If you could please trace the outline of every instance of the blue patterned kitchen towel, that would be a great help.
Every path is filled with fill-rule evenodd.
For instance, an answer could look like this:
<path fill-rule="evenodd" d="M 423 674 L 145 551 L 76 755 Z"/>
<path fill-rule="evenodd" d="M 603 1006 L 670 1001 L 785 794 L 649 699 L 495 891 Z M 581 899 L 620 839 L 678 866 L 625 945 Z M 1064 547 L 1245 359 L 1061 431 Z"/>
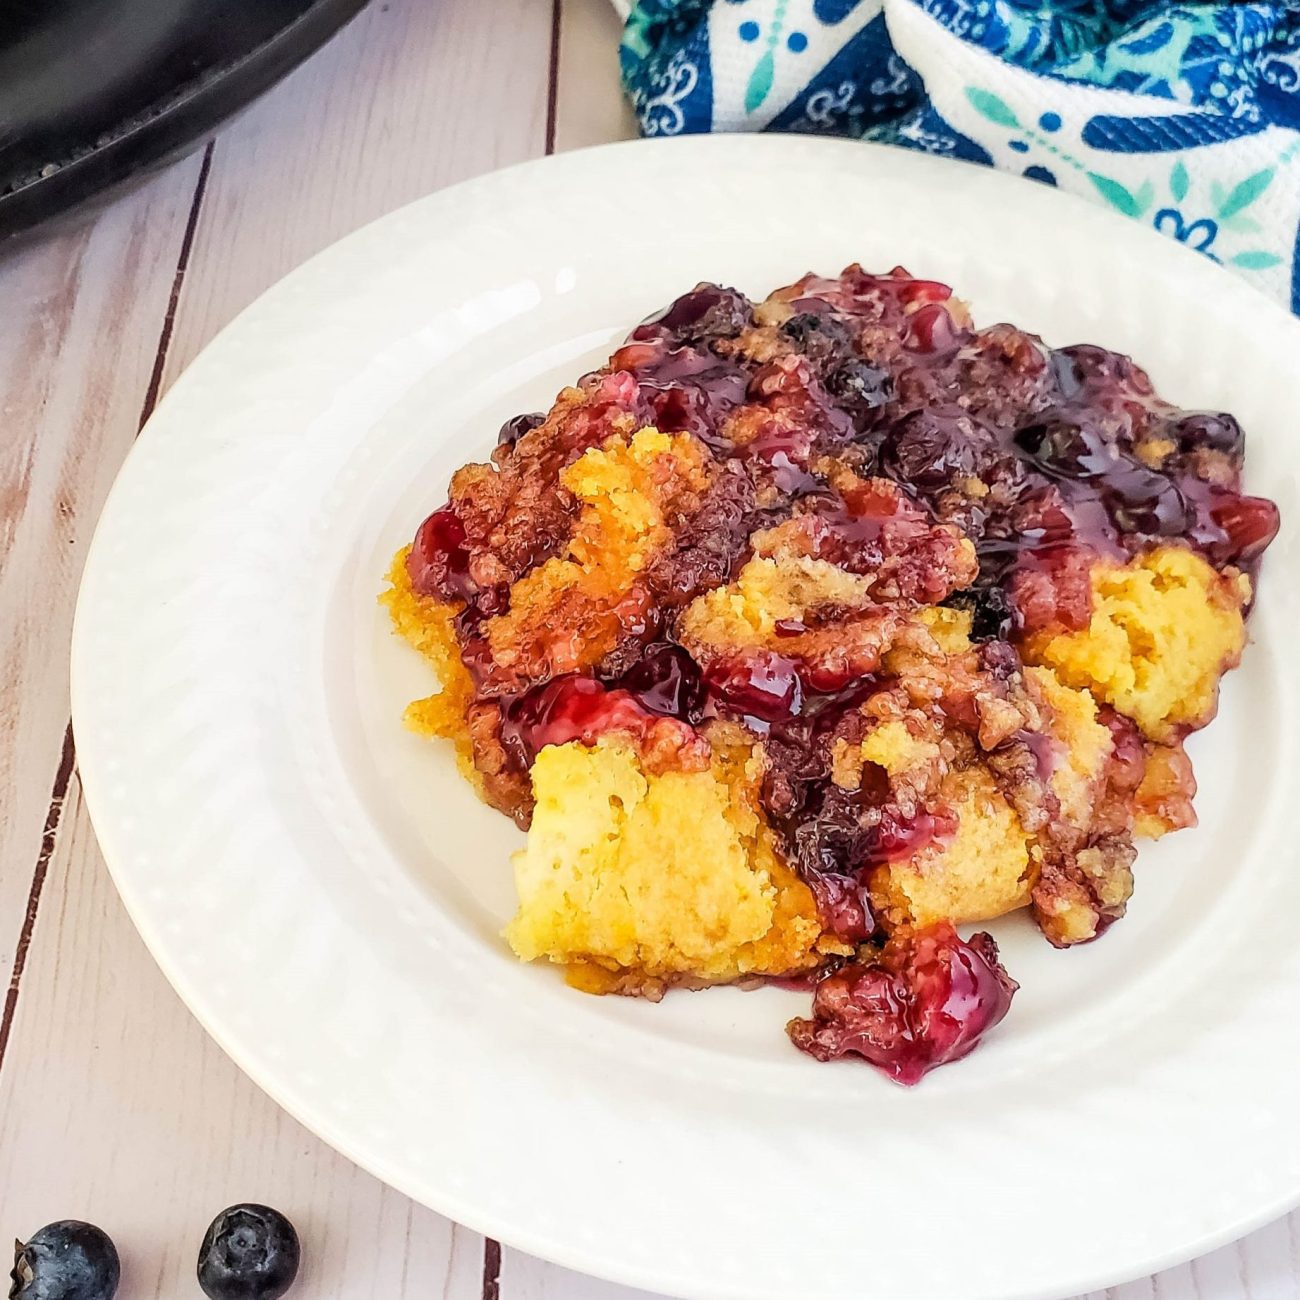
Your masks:
<path fill-rule="evenodd" d="M 645 135 L 734 130 L 817 132 L 865 138 L 992 165 L 1089 196 L 1186 244 L 1243 275 L 1265 292 L 1300 313 L 1300 1 L 1173 4 L 1163 0 L 639 0 L 628 19 L 621 53 L 624 79 Z"/>

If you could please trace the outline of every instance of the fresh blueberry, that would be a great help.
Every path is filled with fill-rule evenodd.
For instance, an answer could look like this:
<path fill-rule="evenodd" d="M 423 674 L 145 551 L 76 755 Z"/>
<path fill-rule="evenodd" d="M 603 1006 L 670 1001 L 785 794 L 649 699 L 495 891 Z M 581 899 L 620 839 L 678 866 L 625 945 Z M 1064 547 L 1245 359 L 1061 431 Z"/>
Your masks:
<path fill-rule="evenodd" d="M 300 1257 L 299 1241 L 293 1225 L 276 1210 L 257 1204 L 240 1204 L 225 1209 L 214 1219 L 203 1240 L 198 1260 L 197 1277 L 204 1294 L 212 1300 L 278 1300 L 291 1286 L 298 1272 Z"/>
<path fill-rule="evenodd" d="M 10 1300 L 112 1300 L 118 1289 L 120 1274 L 119 1257 L 111 1239 L 98 1227 L 80 1221 L 68 1220 L 50 1224 L 40 1229 L 26 1244 L 16 1243 Z"/>

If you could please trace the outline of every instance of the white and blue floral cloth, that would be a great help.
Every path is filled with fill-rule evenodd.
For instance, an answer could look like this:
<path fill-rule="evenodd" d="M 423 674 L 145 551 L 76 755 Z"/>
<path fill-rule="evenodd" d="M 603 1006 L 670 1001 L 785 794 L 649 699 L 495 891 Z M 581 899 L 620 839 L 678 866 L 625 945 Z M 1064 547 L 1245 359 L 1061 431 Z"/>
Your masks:
<path fill-rule="evenodd" d="M 1091 197 L 1148 224 L 1238 272 L 1271 296 L 1300 313 L 1300 1 L 1175 4 L 1154 0 L 638 0 L 627 22 L 621 53 L 624 80 L 645 135 L 737 130 L 816 132 L 872 139 L 991 165 Z"/>

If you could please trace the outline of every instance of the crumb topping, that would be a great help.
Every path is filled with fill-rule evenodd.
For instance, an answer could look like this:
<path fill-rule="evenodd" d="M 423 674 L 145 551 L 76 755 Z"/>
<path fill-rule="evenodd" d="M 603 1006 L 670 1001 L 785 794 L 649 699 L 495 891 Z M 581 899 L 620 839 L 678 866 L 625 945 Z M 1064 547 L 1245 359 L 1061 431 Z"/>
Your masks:
<path fill-rule="evenodd" d="M 1055 348 L 1007 323 L 979 329 L 945 284 L 851 266 L 835 279 L 808 275 L 756 304 L 734 290 L 702 283 L 636 329 L 603 367 L 562 392 L 549 412 L 509 420 L 489 463 L 465 466 L 393 566 L 385 599 L 397 631 L 429 659 L 442 688 L 406 711 L 414 730 L 454 740 L 462 767 L 488 801 L 532 831 L 515 864 L 520 908 L 506 935 L 521 958 L 555 961 L 581 989 L 661 997 L 665 990 L 760 977 L 816 981 L 813 1017 L 790 1025 L 795 1044 L 820 1059 L 859 1055 L 903 1083 L 963 1054 L 1005 1014 L 1015 988 L 987 934 L 963 942 L 952 927 L 1027 907 L 1050 944 L 1090 942 L 1121 917 L 1134 887 L 1134 839 L 1194 825 L 1195 778 L 1182 741 L 1213 718 L 1221 676 L 1240 661 L 1260 558 L 1279 528 L 1276 505 L 1242 490 L 1243 431 L 1230 414 L 1177 409 L 1130 358 L 1090 345 Z"/>

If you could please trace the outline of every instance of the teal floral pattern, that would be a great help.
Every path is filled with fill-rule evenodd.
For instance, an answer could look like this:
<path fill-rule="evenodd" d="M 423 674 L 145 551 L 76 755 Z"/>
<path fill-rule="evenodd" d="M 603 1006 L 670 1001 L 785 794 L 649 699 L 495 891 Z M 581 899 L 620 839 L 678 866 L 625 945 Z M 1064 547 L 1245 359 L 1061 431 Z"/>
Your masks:
<path fill-rule="evenodd" d="M 966 100 L 983 118 L 1014 133 L 1007 141 L 1008 147 L 1028 154 L 1036 148 L 1084 174 L 1102 200 L 1126 216 L 1145 220 L 1150 215 L 1153 228 L 1213 259 L 1243 270 L 1262 271 L 1281 265 L 1282 257 L 1264 248 L 1250 247 L 1251 237 L 1263 230 L 1262 224 L 1246 211 L 1265 195 L 1278 173 L 1300 150 L 1300 141 L 1293 142 L 1279 157 L 1277 165 L 1258 169 L 1232 182 L 1216 176 L 1203 185 L 1195 184 L 1185 161 L 1180 156 L 1160 181 L 1148 176 L 1135 186 L 1087 167 L 1083 162 L 1049 138 L 1051 133 L 1060 129 L 1060 117 L 1051 113 L 1039 119 L 1040 130 L 1022 123 L 1016 111 L 994 92 L 978 87 L 966 87 Z"/>
<path fill-rule="evenodd" d="M 1241 274 L 1300 313 L 1300 0 L 1243 0 L 1239 3 L 1173 3 L 1168 0 L 638 0 L 628 23 L 622 50 L 624 79 L 647 135 L 702 130 L 784 130 L 842 134 L 992 165 L 1084 195 Z"/>
<path fill-rule="evenodd" d="M 775 13 L 768 25 L 768 33 L 761 54 L 750 75 L 746 89 L 745 106 L 747 111 L 753 112 L 765 101 L 772 87 L 775 64 L 775 53 L 781 34 L 787 5 L 786 0 L 779 0 Z M 757 37 L 760 30 L 757 23 L 751 20 L 741 24 L 740 33 L 743 39 Z"/>

